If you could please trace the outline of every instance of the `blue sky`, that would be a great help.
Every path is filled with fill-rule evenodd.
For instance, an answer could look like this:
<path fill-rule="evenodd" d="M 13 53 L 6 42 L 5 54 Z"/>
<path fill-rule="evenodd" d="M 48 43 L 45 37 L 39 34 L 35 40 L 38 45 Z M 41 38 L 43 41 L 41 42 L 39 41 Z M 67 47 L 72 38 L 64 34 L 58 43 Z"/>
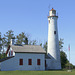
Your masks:
<path fill-rule="evenodd" d="M 59 38 L 63 38 L 64 40 L 64 48 L 63 48 L 64 50 L 67 54 L 68 57 L 68 44 L 70 44 L 71 48 L 71 54 L 70 52 L 71 56 L 71 64 L 72 62 L 75 66 L 75 59 L 74 61 L 75 55 L 75 49 L 74 51 L 75 47 L 75 0 L 0 0 L 0 32 L 2 32 L 2 34 L 3 34 L 9 30 L 11 29 L 13 30 L 15 35 L 16 35 L 22 32 L 25 32 L 30 35 L 30 39 L 35 39 L 39 41 L 39 43 L 41 42 L 45 43 L 46 40 L 47 42 L 48 32 L 48 21 L 47 17 L 48 15 L 49 9 L 48 7 L 50 3 L 50 10 L 52 7 L 57 11 L 58 15 L 58 24 Z"/>

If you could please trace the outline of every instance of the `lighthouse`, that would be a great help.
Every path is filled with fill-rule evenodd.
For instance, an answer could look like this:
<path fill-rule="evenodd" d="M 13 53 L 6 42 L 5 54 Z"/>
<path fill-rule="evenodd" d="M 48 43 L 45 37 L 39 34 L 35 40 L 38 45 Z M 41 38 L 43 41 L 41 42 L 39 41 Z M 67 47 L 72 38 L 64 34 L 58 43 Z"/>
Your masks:
<path fill-rule="evenodd" d="M 52 8 L 49 12 L 48 20 L 49 24 L 47 25 L 49 25 L 48 30 L 48 45 L 47 52 L 48 56 L 52 59 L 50 60 L 49 61 L 50 66 L 47 67 L 50 69 L 61 69 L 60 55 L 59 45 L 58 36 L 57 22 L 58 16 L 56 14 L 56 10 L 55 10 Z"/>

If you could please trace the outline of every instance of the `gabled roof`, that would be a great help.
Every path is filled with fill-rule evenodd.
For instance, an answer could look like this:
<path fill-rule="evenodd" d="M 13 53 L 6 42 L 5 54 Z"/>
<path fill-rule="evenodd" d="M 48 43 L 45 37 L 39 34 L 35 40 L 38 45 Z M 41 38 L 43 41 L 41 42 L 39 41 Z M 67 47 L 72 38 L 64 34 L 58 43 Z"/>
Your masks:
<path fill-rule="evenodd" d="M 22 53 L 46 53 L 46 52 L 41 46 L 35 45 L 18 45 L 20 46 L 16 45 L 11 45 L 13 51 L 19 53 L 19 52 Z"/>
<path fill-rule="evenodd" d="M 7 49 L 6 54 L 7 54 L 10 48 L 10 44 Z"/>

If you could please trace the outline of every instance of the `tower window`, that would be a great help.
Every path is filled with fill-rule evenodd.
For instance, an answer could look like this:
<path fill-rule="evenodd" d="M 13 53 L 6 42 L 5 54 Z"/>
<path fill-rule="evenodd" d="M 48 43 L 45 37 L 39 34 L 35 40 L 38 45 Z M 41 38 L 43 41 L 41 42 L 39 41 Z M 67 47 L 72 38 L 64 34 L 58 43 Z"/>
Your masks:
<path fill-rule="evenodd" d="M 56 34 L 56 31 L 54 31 L 54 34 Z"/>

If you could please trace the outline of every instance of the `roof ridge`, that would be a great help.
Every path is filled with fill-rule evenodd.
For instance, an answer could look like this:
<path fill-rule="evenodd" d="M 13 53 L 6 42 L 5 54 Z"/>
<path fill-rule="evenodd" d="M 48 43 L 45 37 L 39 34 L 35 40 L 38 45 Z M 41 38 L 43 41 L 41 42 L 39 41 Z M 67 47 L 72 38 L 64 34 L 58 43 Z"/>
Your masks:
<path fill-rule="evenodd" d="M 13 46 L 41 46 L 39 45 L 10 45 Z"/>
<path fill-rule="evenodd" d="M 32 53 L 30 52 L 41 53 L 45 53 L 45 50 L 39 45 L 25 45 L 21 46 L 11 46 L 14 52 L 29 52 Z"/>

